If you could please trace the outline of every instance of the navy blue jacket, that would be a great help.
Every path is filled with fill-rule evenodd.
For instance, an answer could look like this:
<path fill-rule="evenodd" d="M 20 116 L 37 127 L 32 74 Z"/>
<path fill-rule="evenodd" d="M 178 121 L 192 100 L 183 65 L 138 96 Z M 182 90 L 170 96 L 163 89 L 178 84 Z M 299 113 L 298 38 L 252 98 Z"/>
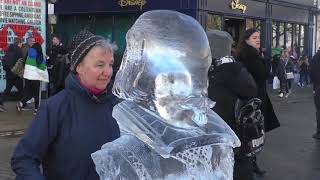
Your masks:
<path fill-rule="evenodd" d="M 74 74 L 69 74 L 66 81 L 66 89 L 45 101 L 41 106 L 33 122 L 28 130 L 17 146 L 11 160 L 12 169 L 17 175 L 16 180 L 100 180 L 95 170 L 95 166 L 91 158 L 91 153 L 100 149 L 103 144 L 114 140 L 120 136 L 120 131 L 115 119 L 112 116 L 112 110 L 117 100 L 110 91 L 98 97 L 92 95 L 80 86 L 79 82 Z M 43 172 L 42 174 L 38 165 L 42 164 Z"/>

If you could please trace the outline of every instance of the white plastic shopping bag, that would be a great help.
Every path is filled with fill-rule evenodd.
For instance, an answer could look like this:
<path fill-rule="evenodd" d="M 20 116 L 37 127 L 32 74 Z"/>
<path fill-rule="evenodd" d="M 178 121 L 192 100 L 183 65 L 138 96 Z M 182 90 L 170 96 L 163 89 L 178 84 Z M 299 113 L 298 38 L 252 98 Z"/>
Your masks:
<path fill-rule="evenodd" d="M 273 89 L 275 90 L 280 88 L 280 81 L 278 77 L 276 76 L 274 76 L 273 83 Z"/>

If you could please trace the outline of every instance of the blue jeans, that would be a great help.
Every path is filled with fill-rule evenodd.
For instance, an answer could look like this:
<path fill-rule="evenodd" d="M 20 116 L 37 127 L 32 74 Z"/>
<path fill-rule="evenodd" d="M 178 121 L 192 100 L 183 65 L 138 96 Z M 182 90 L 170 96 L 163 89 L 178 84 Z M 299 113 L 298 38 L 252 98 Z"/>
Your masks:
<path fill-rule="evenodd" d="M 299 81 L 301 85 L 304 84 L 304 81 L 307 86 L 309 84 L 308 71 L 306 71 L 302 70 L 301 72 L 300 70 L 300 77 Z"/>

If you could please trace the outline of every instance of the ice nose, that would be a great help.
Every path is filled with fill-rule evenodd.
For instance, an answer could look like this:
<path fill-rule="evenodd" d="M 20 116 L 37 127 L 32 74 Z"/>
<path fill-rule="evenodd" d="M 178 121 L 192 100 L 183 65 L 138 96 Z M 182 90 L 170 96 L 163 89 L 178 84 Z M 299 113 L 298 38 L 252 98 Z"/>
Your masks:
<path fill-rule="evenodd" d="M 190 98 L 187 100 L 187 104 L 191 104 L 200 109 L 200 110 L 207 111 L 215 106 L 215 102 L 210 99 L 206 97 L 203 97 L 199 98 Z"/>

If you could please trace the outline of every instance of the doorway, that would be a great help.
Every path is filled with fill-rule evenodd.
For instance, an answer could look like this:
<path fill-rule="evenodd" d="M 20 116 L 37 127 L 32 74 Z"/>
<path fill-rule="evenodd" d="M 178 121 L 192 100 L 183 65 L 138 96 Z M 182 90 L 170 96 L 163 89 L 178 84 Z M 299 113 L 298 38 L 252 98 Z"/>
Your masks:
<path fill-rule="evenodd" d="M 225 17 L 224 20 L 224 31 L 227 31 L 233 38 L 234 42 L 234 46 L 238 44 L 240 37 L 240 35 L 244 32 L 245 28 L 245 21 L 244 19 L 240 19 L 232 18 Z"/>

